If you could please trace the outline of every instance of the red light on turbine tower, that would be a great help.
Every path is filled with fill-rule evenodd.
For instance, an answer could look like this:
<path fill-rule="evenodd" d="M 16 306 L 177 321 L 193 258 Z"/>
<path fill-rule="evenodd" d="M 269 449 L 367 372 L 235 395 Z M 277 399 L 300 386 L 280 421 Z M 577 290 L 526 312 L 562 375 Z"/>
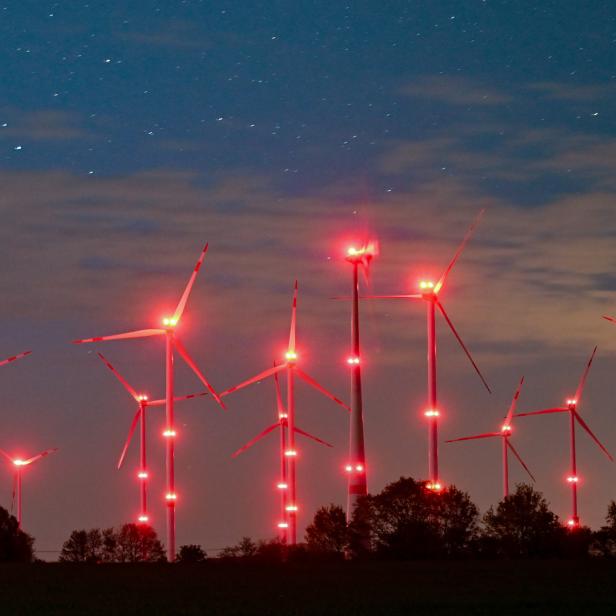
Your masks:
<path fill-rule="evenodd" d="M 501 430 L 503 433 L 510 434 L 512 430 L 512 427 L 508 424 L 503 424 Z"/>
<path fill-rule="evenodd" d="M 578 483 L 579 481 L 579 477 L 574 475 L 572 475 L 567 477 L 567 482 L 572 483 Z"/>
<path fill-rule="evenodd" d="M 431 491 L 436 493 L 440 493 L 443 489 L 444 488 L 443 484 L 437 481 L 435 482 L 430 482 L 426 484 L 426 488 Z"/>
<path fill-rule="evenodd" d="M 288 523 L 284 522 L 279 522 L 277 525 L 277 527 L 282 529 L 286 529 L 289 527 Z"/>
<path fill-rule="evenodd" d="M 143 524 L 147 523 L 149 521 L 149 517 L 146 515 L 139 515 L 138 517 L 138 521 Z"/>
<path fill-rule="evenodd" d="M 167 429 L 163 432 L 163 436 L 166 438 L 175 438 L 177 435 L 176 431 L 173 429 Z"/>
<path fill-rule="evenodd" d="M 140 471 L 137 473 L 137 477 L 142 480 L 144 480 L 148 478 L 148 472 L 146 471 Z"/>
<path fill-rule="evenodd" d="M 568 519 L 566 524 L 569 529 L 574 529 L 578 527 L 579 525 L 579 521 L 571 518 L 569 519 Z"/>
<path fill-rule="evenodd" d="M 434 409 L 429 409 L 424 412 L 424 416 L 425 416 L 429 418 L 435 418 L 440 416 L 440 412 L 438 410 Z"/>
<path fill-rule="evenodd" d="M 351 366 L 355 366 L 360 364 L 360 358 L 357 356 L 351 356 L 347 358 L 347 364 Z"/>
<path fill-rule="evenodd" d="M 165 496 L 166 501 L 171 502 L 175 502 L 177 499 L 177 494 L 175 493 L 167 493 Z"/>

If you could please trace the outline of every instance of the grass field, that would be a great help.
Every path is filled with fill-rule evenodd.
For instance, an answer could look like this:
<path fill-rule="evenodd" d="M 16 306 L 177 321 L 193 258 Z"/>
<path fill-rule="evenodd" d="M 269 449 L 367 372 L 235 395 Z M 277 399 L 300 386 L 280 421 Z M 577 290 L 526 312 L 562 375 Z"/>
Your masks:
<path fill-rule="evenodd" d="M 232 614 L 269 615 L 340 614 L 477 615 L 616 614 L 616 563 L 601 561 L 475 561 L 468 562 L 354 563 L 277 566 L 252 564 L 240 565 L 212 562 L 194 566 L 142 565 L 79 566 L 47 564 L 29 566 L 6 565 L 0 566 L 0 613 L 10 615 L 125 614 L 140 615 L 206 615 Z"/>

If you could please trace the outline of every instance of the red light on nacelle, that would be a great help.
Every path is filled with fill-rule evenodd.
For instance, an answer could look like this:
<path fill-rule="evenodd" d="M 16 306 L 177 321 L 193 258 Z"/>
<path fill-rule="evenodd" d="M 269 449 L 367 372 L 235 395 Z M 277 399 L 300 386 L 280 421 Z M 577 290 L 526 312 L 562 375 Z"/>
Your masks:
<path fill-rule="evenodd" d="M 419 282 L 419 288 L 422 290 L 430 290 L 434 289 L 435 285 L 432 281 L 430 281 L 423 280 Z"/>
<path fill-rule="evenodd" d="M 295 362 L 293 361 L 297 360 L 297 353 L 294 351 L 287 351 L 285 355 L 286 359 L 290 362 Z"/>
<path fill-rule="evenodd" d="M 147 395 L 140 395 L 139 394 L 138 399 L 141 402 L 149 400 Z"/>
<path fill-rule="evenodd" d="M 288 414 L 286 413 L 279 413 L 279 419 L 286 419 L 288 418 Z"/>
<path fill-rule="evenodd" d="M 440 416 L 440 412 L 438 410 L 434 409 L 429 409 L 424 412 L 424 414 L 425 416 L 431 418 L 438 417 Z"/>
<path fill-rule="evenodd" d="M 163 325 L 166 327 L 172 328 L 176 326 L 178 322 L 176 318 L 174 318 L 166 317 L 162 319 Z"/>
<path fill-rule="evenodd" d="M 575 407 L 577 403 L 577 400 L 575 399 L 568 399 L 566 402 L 569 407 Z"/>
<path fill-rule="evenodd" d="M 16 459 L 12 461 L 15 466 L 23 466 L 26 464 L 24 460 L 19 459 Z"/>
<path fill-rule="evenodd" d="M 510 433 L 512 430 L 511 426 L 507 424 L 504 424 L 501 429 L 502 432 L 506 433 Z"/>

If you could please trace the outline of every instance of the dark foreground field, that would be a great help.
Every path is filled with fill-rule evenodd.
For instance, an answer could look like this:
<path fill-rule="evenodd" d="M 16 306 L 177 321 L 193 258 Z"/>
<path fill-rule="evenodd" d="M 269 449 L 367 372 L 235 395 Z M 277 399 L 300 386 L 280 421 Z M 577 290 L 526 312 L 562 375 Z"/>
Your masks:
<path fill-rule="evenodd" d="M 276 614 L 287 616 L 310 614 L 374 614 L 445 615 L 488 614 L 492 615 L 547 614 L 616 614 L 616 564 L 604 561 L 580 562 L 552 561 L 482 562 L 345 563 L 321 565 L 292 565 L 287 567 L 258 565 L 231 565 L 213 562 L 195 566 L 139 565 L 79 566 L 50 564 L 29 566 L 5 565 L 0 567 L 0 614 L 20 615 L 99 614 L 165 615 Z"/>

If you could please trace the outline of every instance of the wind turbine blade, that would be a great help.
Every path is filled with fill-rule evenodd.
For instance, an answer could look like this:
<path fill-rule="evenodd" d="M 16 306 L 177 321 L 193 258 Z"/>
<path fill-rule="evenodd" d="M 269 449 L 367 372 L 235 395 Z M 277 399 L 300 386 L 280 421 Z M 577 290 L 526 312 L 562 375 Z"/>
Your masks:
<path fill-rule="evenodd" d="M 279 415 L 282 414 L 286 414 L 286 410 L 283 401 L 281 392 L 280 383 L 277 372 L 275 372 L 274 377 L 276 393 L 277 411 Z M 275 366 L 276 368 L 276 363 Z"/>
<path fill-rule="evenodd" d="M 206 243 L 199 258 L 191 275 L 174 313 L 173 318 L 174 322 L 179 322 L 184 310 L 193 286 L 208 249 L 208 243 Z"/>
<path fill-rule="evenodd" d="M 332 394 L 322 386 L 314 379 L 308 375 L 300 369 L 296 367 L 295 370 L 298 376 L 318 391 L 344 408 L 351 413 L 351 408 L 347 405 L 341 400 Z"/>
<path fill-rule="evenodd" d="M 552 408 L 535 411 L 530 412 L 518 413 L 515 414 L 514 417 L 521 417 L 535 415 L 548 414 L 555 413 L 568 412 L 569 410 L 568 408 L 564 408 Z"/>
<path fill-rule="evenodd" d="M 294 431 L 321 444 L 331 448 L 333 447 L 333 445 L 307 432 L 303 430 L 296 426 L 295 425 Z"/>
<path fill-rule="evenodd" d="M 286 364 L 282 364 L 271 368 L 270 368 L 247 380 L 239 384 L 224 391 L 220 395 L 221 397 L 225 396 L 231 393 L 248 386 L 254 383 L 262 380 L 277 373 L 286 368 Z"/>
<path fill-rule="evenodd" d="M 490 433 L 486 433 L 472 436 L 462 437 L 454 439 L 447 440 L 444 442 L 449 443 L 471 440 L 487 438 L 499 436 L 503 435 L 499 432 L 492 432 Z"/>
<path fill-rule="evenodd" d="M 140 417 L 142 410 L 140 406 L 132 420 L 124 446 L 118 461 L 117 467 L 118 471 L 121 467 L 125 458 L 128 448 Z"/>
<path fill-rule="evenodd" d="M 510 426 L 520 395 L 522 387 L 524 383 L 524 376 L 522 376 L 521 380 L 515 393 L 505 419 L 505 425 Z"/>
<path fill-rule="evenodd" d="M 4 360 L 0 361 L 0 366 L 10 363 L 27 356 L 31 354 L 33 352 L 31 351 L 27 351 L 21 353 L 14 356 L 12 356 Z"/>
<path fill-rule="evenodd" d="M 511 443 L 510 444 L 509 440 L 506 441 L 507 445 L 518 460 L 519 462 L 531 478 L 533 482 L 536 482 L 535 478 L 532 474 L 527 466 L 524 462 L 520 455 Z"/>
<path fill-rule="evenodd" d="M 195 374 L 201 381 L 223 410 L 226 410 L 226 407 L 218 394 L 207 380 L 178 338 L 176 337 L 174 341 L 175 346 L 187 365 L 192 369 Z"/>
<path fill-rule="evenodd" d="M 438 294 L 458 259 L 462 253 L 466 245 L 472 236 L 486 209 L 482 209 L 473 223 L 468 230 L 462 242 L 450 263 L 437 283 L 434 288 L 434 293 Z"/>
<path fill-rule="evenodd" d="M 483 383 L 488 392 L 492 394 L 492 392 L 488 384 L 471 355 L 470 352 L 462 340 L 455 327 L 446 312 L 442 304 L 436 299 L 436 304 L 439 309 L 443 315 L 446 321 L 461 347 L 470 361 L 473 367 Z"/>
<path fill-rule="evenodd" d="M 2 455 L 9 463 L 13 464 L 13 458 L 5 451 L 1 449 L 0 450 L 0 455 Z"/>
<path fill-rule="evenodd" d="M 613 462 L 614 460 L 611 454 L 595 435 L 590 428 L 578 413 L 577 411 L 572 411 L 576 419 L 581 426 L 590 436 L 609 459 Z"/>
<path fill-rule="evenodd" d="M 31 464 L 48 455 L 57 451 L 59 449 L 55 448 L 50 448 L 30 458 L 23 461 L 22 466 L 30 465 Z"/>
<path fill-rule="evenodd" d="M 616 318 L 610 316 L 604 315 L 601 317 L 606 320 L 611 322 L 616 323 Z"/>
<path fill-rule="evenodd" d="M 298 282 L 299 281 L 295 280 L 294 291 L 292 305 L 292 310 L 290 330 L 288 350 L 290 352 L 296 352 L 296 318 L 297 306 L 298 286 Z"/>
<path fill-rule="evenodd" d="M 164 329 L 146 329 L 142 330 L 137 330 L 119 334 L 75 340 L 71 342 L 74 344 L 89 343 L 102 341 L 126 339 L 149 337 L 150 336 L 160 335 L 166 333 Z"/>
<path fill-rule="evenodd" d="M 598 347 L 595 346 L 590 358 L 580 380 L 575 396 L 575 402 L 576 406 L 579 405 L 588 375 L 594 358 Z"/>
<path fill-rule="evenodd" d="M 232 457 L 236 457 L 251 447 L 257 442 L 266 436 L 281 425 L 278 421 L 264 430 L 258 435 L 232 454 Z"/>
<path fill-rule="evenodd" d="M 400 294 L 398 295 L 368 295 L 360 296 L 360 299 L 422 299 L 423 296 L 420 294 Z M 351 299 L 350 298 L 345 299 Z"/>
<path fill-rule="evenodd" d="M 186 400 L 204 396 L 209 395 L 209 392 L 205 391 L 207 392 L 203 392 L 175 397 L 173 398 L 174 402 L 178 402 Z M 146 406 L 162 406 L 166 404 L 166 399 L 159 399 L 157 400 L 149 401 Z"/>
<path fill-rule="evenodd" d="M 100 352 L 96 352 L 98 356 L 114 375 L 117 379 L 124 387 L 133 398 L 138 402 L 139 398 L 138 394 L 126 380 Z"/>

